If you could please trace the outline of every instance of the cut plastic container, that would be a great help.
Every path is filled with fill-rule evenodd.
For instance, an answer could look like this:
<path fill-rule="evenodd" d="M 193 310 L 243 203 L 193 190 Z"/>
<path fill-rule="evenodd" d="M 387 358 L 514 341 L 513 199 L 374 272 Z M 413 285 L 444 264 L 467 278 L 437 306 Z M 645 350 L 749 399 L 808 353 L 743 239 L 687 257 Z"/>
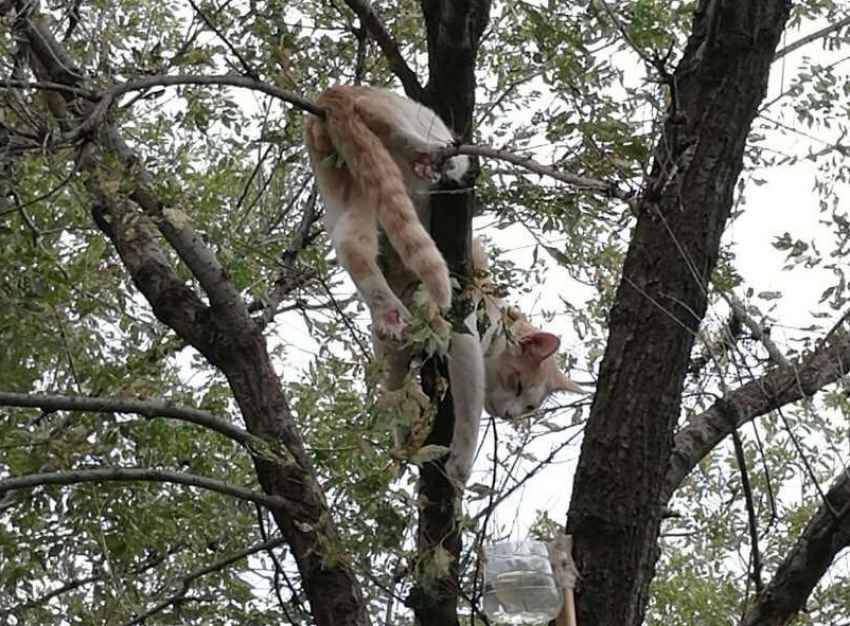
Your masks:
<path fill-rule="evenodd" d="M 552 569 L 549 544 L 539 541 L 522 541 L 518 542 L 504 542 L 485 546 L 484 583 L 483 605 L 485 613 L 495 624 L 544 624 L 557 617 L 563 605 L 563 593 Z"/>

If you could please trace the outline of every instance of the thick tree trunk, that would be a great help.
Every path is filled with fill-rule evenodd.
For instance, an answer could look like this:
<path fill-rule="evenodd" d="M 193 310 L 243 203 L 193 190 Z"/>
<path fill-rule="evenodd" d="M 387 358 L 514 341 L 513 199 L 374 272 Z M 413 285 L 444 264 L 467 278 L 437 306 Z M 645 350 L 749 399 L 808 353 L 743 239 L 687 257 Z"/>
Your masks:
<path fill-rule="evenodd" d="M 427 27 L 430 79 L 424 91 L 423 103 L 434 109 L 461 140 L 467 141 L 471 138 L 475 98 L 475 61 L 480 39 L 489 17 L 490 4 L 488 0 L 423 0 L 422 7 Z M 419 573 L 417 585 L 411 593 L 410 601 L 418 624 L 422 626 L 452 626 L 458 624 L 459 573 L 458 564 L 462 545 L 458 524 L 460 499 L 445 478 L 443 460 L 423 466 L 420 483 L 421 506 L 418 534 L 418 549 L 420 564 L 429 570 L 425 578 Z M 431 233 L 455 277 L 465 280 L 471 240 L 471 226 L 474 202 L 474 180 L 478 170 L 475 165 L 463 184 L 464 194 L 455 186 L 450 193 L 436 193 L 431 200 L 432 216 Z M 439 405 L 433 429 L 426 444 L 450 445 L 454 423 L 451 391 L 438 400 L 435 381 L 439 371 L 446 378 L 445 364 L 432 363 L 425 373 L 423 383 L 425 390 Z M 448 569 L 434 578 L 434 556 L 443 550 L 452 558 Z"/>
<path fill-rule="evenodd" d="M 734 188 L 742 167 L 742 155 L 750 125 L 765 92 L 771 61 L 789 12 L 791 0 L 702 0 L 697 8 L 691 36 L 682 59 L 670 81 L 671 103 L 662 135 L 654 151 L 654 166 L 638 205 L 639 212 L 610 319 L 609 337 L 575 480 L 567 527 L 575 539 L 575 556 L 582 576 L 578 596 L 578 623 L 584 626 L 641 624 L 658 554 L 661 494 L 672 448 L 674 427 L 680 411 L 682 389 L 694 336 L 705 313 L 709 280 L 716 263 L 720 239 L 732 205 Z"/>

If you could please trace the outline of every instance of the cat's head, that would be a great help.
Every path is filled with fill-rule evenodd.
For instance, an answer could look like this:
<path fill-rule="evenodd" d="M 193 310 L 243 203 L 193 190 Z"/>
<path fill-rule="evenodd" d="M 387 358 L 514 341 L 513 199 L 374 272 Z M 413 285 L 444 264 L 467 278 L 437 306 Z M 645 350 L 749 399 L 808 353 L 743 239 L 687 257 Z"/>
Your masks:
<path fill-rule="evenodd" d="M 510 329 L 512 340 L 498 341 L 486 359 L 486 389 L 485 408 L 489 414 L 507 419 L 514 419 L 538 409 L 549 395 L 558 391 L 568 391 L 576 393 L 588 393 L 560 370 L 556 354 L 561 342 L 556 335 L 534 327 L 522 316 L 513 323 Z"/>

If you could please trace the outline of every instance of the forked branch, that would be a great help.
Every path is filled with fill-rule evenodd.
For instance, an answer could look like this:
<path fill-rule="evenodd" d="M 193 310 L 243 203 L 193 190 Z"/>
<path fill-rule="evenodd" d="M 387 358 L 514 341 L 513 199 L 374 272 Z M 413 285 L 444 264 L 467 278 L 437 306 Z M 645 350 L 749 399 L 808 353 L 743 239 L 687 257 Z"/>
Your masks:
<path fill-rule="evenodd" d="M 844 336 L 833 344 L 786 367 L 777 367 L 720 398 L 708 409 L 691 420 L 676 436 L 662 495 L 662 502 L 667 503 L 677 488 L 699 461 L 736 428 L 758 417 L 788 404 L 813 395 L 825 386 L 842 378 L 850 369 L 850 336 Z"/>
<path fill-rule="evenodd" d="M 380 47 L 393 73 L 398 77 L 407 95 L 418 102 L 422 100 L 423 89 L 416 75 L 408 65 L 402 55 L 398 44 L 378 16 L 369 0 L 346 0 L 346 4 L 352 9 L 368 32 L 373 37 Z"/>

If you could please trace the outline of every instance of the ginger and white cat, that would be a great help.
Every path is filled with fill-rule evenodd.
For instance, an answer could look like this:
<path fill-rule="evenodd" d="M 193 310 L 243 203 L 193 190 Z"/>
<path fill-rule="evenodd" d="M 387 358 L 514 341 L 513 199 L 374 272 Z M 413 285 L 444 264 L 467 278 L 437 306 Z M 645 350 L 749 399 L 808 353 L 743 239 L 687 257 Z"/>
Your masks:
<path fill-rule="evenodd" d="M 339 258 L 370 311 L 376 353 L 390 362 L 385 386 L 391 391 L 400 387 L 407 373 L 412 355 L 400 341 L 411 316 L 398 294 L 408 295 L 411 281 L 421 280 L 433 302 L 442 310 L 448 309 L 452 296 L 448 267 L 424 225 L 430 222 L 430 190 L 435 177 L 433 154 L 455 141 L 451 132 L 433 111 L 411 100 L 382 89 L 358 86 L 341 86 L 326 90 L 317 101 L 325 112 L 324 118 L 309 115 L 305 127 L 305 141 L 325 209 L 325 226 Z M 488 333 L 484 347 L 478 336 L 474 315 L 466 321 L 468 333 L 452 332 L 448 360 L 455 417 L 452 445 L 445 467 L 448 476 L 462 486 L 468 479 L 476 449 L 481 413 L 485 407 L 490 414 L 512 420 L 537 409 L 552 391 L 584 391 L 560 371 L 555 354 L 559 346 L 558 337 L 532 326 L 520 312 L 509 308 L 500 332 Z M 404 266 L 390 268 L 385 276 L 378 264 L 378 228 L 379 223 Z M 461 155 L 445 160 L 441 174 L 459 182 L 469 168 L 468 157 Z M 480 241 L 474 242 L 473 263 L 478 270 L 486 270 L 487 259 Z M 503 304 L 491 294 L 482 294 L 492 319 Z"/>
<path fill-rule="evenodd" d="M 377 223 L 382 227 L 404 266 L 424 283 L 433 301 L 443 310 L 451 304 L 451 285 L 447 266 L 416 211 L 428 212 L 429 194 L 434 175 L 431 163 L 433 153 L 453 141 L 452 134 L 430 109 L 385 90 L 358 86 L 328 88 L 316 101 L 325 111 L 325 119 L 309 116 L 305 126 L 305 140 L 326 212 L 325 226 L 342 265 L 347 269 L 371 314 L 373 331 L 381 338 L 398 339 L 411 315 L 391 289 L 377 263 L 378 250 Z M 447 161 L 444 174 L 459 181 L 468 169 L 468 157 L 459 155 Z"/>

